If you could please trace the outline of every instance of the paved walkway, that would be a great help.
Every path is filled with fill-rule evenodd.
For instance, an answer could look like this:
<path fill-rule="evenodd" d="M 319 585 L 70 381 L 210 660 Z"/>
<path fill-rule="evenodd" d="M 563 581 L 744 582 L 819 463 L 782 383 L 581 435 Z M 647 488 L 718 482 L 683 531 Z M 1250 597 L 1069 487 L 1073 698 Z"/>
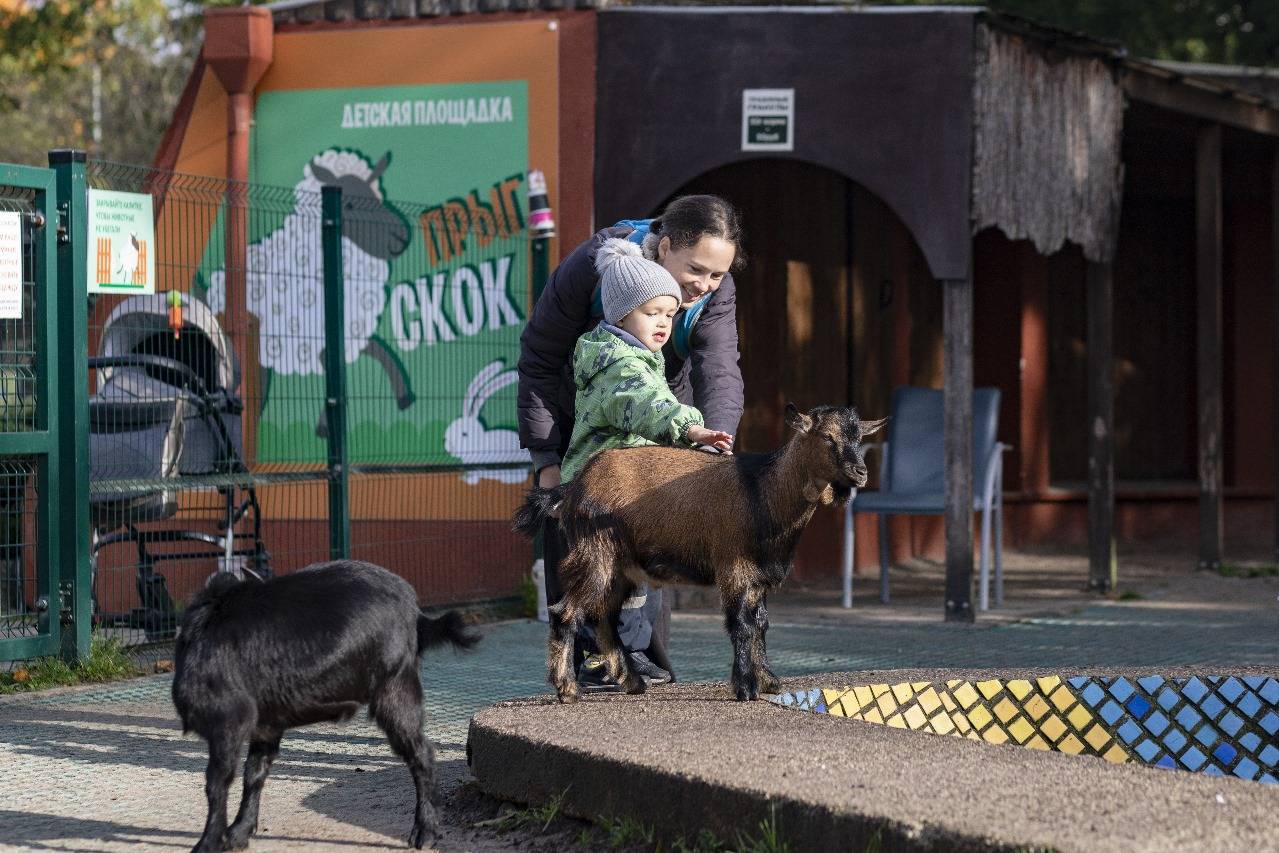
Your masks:
<path fill-rule="evenodd" d="M 836 608 L 837 593 L 830 589 L 795 589 L 774 598 L 769 646 L 776 668 L 784 679 L 812 673 L 907 668 L 1019 669 L 1050 668 L 1073 672 L 1116 667 L 1261 667 L 1279 673 L 1279 578 L 1231 579 L 1193 574 L 1183 561 L 1157 556 L 1132 557 L 1125 565 L 1125 583 L 1139 598 L 1105 604 L 1079 593 L 1082 565 L 1077 558 L 1010 556 L 1008 609 L 971 627 L 941 623 L 939 568 L 922 562 L 895 574 L 893 606 L 859 602 L 851 612 Z M 192 845 L 203 822 L 204 743 L 180 736 L 168 697 L 169 676 L 155 676 L 111 685 L 0 699 L 0 848 L 76 850 L 179 849 Z M 361 720 L 345 726 L 318 726 L 288 734 L 263 800 L 263 821 L 252 849 L 377 849 L 400 846 L 412 819 L 411 781 L 376 729 Z M 493 814 L 468 785 L 464 753 L 467 724 L 472 714 L 495 701 L 544 692 L 545 628 L 534 621 L 489 624 L 479 650 L 468 655 L 432 654 L 424 665 L 429 735 L 440 745 L 439 772 L 445 831 L 440 850 L 506 850 L 535 842 L 471 825 Z M 718 613 L 676 612 L 671 651 L 683 681 L 726 679 L 730 649 Z"/>

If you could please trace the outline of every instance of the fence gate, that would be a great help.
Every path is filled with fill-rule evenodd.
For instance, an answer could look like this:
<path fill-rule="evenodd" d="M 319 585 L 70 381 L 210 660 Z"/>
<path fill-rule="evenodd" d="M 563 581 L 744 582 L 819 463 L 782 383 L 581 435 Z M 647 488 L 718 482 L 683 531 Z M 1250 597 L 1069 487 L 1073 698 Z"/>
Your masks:
<path fill-rule="evenodd" d="M 86 311 L 83 241 L 85 229 L 84 153 L 57 150 L 50 153 L 50 169 L 0 164 L 0 662 L 56 654 L 71 658 L 88 653 L 91 605 L 88 573 Z"/>

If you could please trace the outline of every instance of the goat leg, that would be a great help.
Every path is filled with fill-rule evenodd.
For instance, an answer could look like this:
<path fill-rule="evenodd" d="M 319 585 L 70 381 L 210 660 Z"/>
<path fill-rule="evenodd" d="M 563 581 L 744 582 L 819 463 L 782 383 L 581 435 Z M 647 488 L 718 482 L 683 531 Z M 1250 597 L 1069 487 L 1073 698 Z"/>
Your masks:
<path fill-rule="evenodd" d="M 726 625 L 733 647 L 734 657 L 731 676 L 731 685 L 737 701 L 756 700 L 759 695 L 759 686 L 752 654 L 755 643 L 756 629 L 751 616 L 752 608 L 748 600 L 747 594 L 744 593 L 725 603 Z"/>
<path fill-rule="evenodd" d="M 766 604 L 766 593 L 760 592 L 757 604 L 750 611 L 755 630 L 753 653 L 755 674 L 759 684 L 760 691 L 766 693 L 776 693 L 780 691 L 781 681 L 771 668 L 766 651 L 766 634 L 769 627 L 768 612 Z"/>
<path fill-rule="evenodd" d="M 574 639 L 579 618 L 575 608 L 571 608 L 566 600 L 561 599 L 558 603 L 548 608 L 550 631 L 548 646 L 548 681 L 555 689 L 560 702 L 570 704 L 579 701 L 579 691 L 572 665 L 573 659 Z"/>
<path fill-rule="evenodd" d="M 257 829 L 261 791 L 270 769 L 279 752 L 281 733 L 275 732 L 264 738 L 256 737 L 250 741 L 249 751 L 245 763 L 242 799 L 238 814 L 226 834 L 226 847 L 233 850 L 247 848 L 252 833 Z"/>
<path fill-rule="evenodd" d="M 634 587 L 629 584 L 616 584 L 609 597 L 604 617 L 596 622 L 596 640 L 606 664 L 609 676 L 615 680 L 627 694 L 641 694 L 645 692 L 646 685 L 643 679 L 632 671 L 624 654 L 619 628 L 620 607 L 624 600 L 632 594 Z"/>
<path fill-rule="evenodd" d="M 244 737 L 242 732 L 232 729 L 228 731 L 211 732 L 209 739 L 209 758 L 206 770 L 206 794 L 208 805 L 208 813 L 203 833 L 192 853 L 212 853 L 225 850 L 227 822 L 226 810 L 228 790 L 235 774 L 238 756 Z"/>
<path fill-rule="evenodd" d="M 415 665 L 410 665 L 386 680 L 369 705 L 379 726 L 383 729 L 394 752 L 405 761 L 413 778 L 416 798 L 414 823 L 408 840 L 411 846 L 419 850 L 438 836 L 438 819 L 430 799 L 434 786 L 434 748 L 423 732 L 422 690 L 419 673 Z"/>

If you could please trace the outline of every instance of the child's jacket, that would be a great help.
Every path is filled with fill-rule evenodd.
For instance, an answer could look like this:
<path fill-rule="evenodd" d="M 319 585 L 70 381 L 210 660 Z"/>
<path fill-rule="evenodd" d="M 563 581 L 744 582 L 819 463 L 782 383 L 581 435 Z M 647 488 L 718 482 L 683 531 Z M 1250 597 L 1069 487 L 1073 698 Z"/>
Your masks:
<path fill-rule="evenodd" d="M 683 437 L 690 425 L 704 426 L 703 416 L 696 408 L 679 403 L 666 382 L 662 354 L 631 343 L 602 324 L 580 338 L 574 351 L 573 371 L 576 390 L 574 427 L 569 446 L 561 467 L 561 479 L 566 482 L 577 473 L 595 452 L 604 449 L 662 444 L 688 444 Z"/>

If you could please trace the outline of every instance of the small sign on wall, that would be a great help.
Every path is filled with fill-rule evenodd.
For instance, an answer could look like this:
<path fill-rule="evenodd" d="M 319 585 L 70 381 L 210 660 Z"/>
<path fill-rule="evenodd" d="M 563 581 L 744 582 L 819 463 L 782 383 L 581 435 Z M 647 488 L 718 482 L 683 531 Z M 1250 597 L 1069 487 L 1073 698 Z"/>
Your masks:
<path fill-rule="evenodd" d="M 20 319 L 22 315 L 22 214 L 15 212 L 0 212 L 0 319 Z"/>
<path fill-rule="evenodd" d="M 88 292 L 93 293 L 155 293 L 155 242 L 152 197 L 146 194 L 90 189 L 88 193 L 89 234 L 88 245 Z"/>
<path fill-rule="evenodd" d="M 794 147 L 794 89 L 744 89 L 743 94 L 742 127 L 742 151 L 792 151 Z"/>

